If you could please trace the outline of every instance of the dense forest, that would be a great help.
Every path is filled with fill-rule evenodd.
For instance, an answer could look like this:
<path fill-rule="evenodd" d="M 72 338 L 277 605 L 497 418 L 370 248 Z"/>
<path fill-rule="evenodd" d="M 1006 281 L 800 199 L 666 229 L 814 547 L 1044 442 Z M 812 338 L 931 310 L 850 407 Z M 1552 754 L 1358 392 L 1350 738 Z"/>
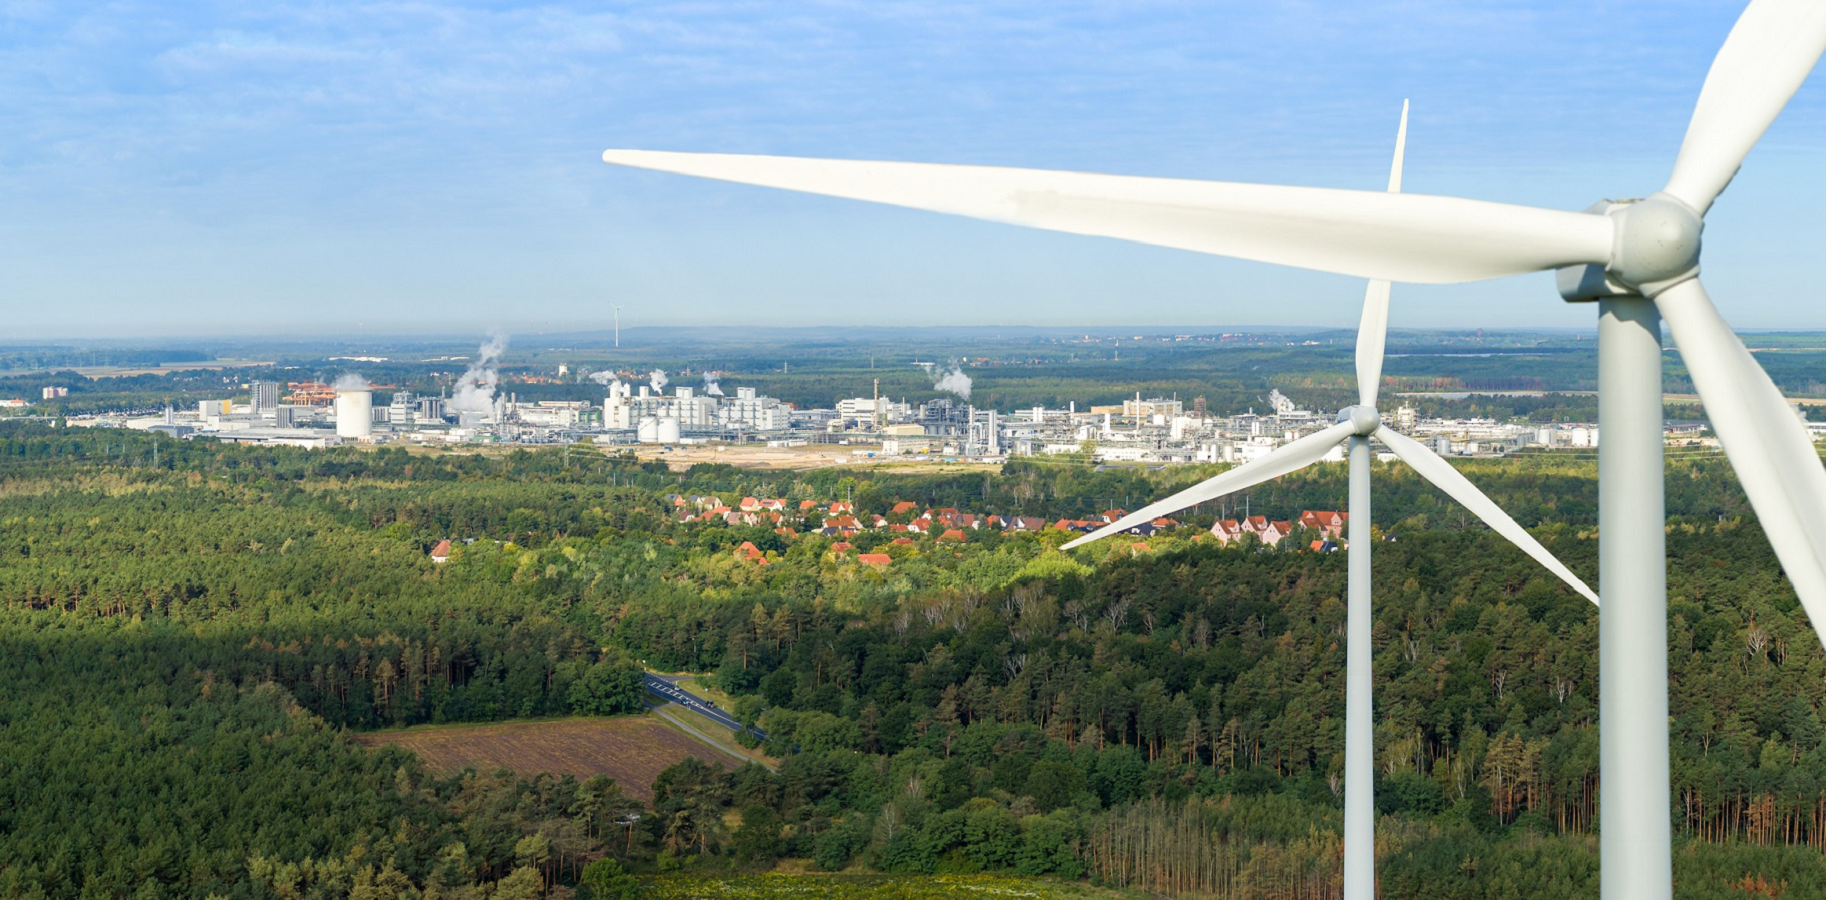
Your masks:
<path fill-rule="evenodd" d="M 3 426 L 0 430 L 0 892 L 4 896 L 434 897 L 637 896 L 648 873 L 750 870 L 793 856 L 823 870 L 1051 875 L 1175 896 L 1320 897 L 1338 890 L 1344 555 L 1218 546 L 1195 527 L 1242 504 L 1280 516 L 1343 505 L 1343 467 L 1321 466 L 1194 512 L 1186 529 L 1061 553 L 1067 534 L 972 532 L 962 545 L 864 531 L 850 541 L 894 557 L 886 569 L 860 565 L 823 535 L 677 521 L 673 495 L 840 500 L 886 514 L 896 502 L 1056 518 L 1140 502 L 1210 473 L 1193 468 L 1153 472 L 1011 462 L 1001 470 L 902 475 L 885 468 L 773 474 L 711 465 L 674 473 L 658 463 L 573 448 L 489 455 L 230 447 L 120 431 Z M 1376 659 L 1380 879 L 1387 896 L 1572 897 L 1596 892 L 1596 610 L 1398 465 L 1378 467 Z M 1826 658 L 1720 457 L 1670 460 L 1668 523 L 1676 880 L 1682 897 L 1811 896 L 1826 893 Z M 706 672 L 765 730 L 778 770 L 681 764 L 661 776 L 645 806 L 610 782 L 497 771 L 435 776 L 402 750 L 363 751 L 351 732 L 424 723 L 634 712 L 640 704 L 638 659 L 657 669 Z M 1551 456 L 1466 463 L 1466 473 L 1581 575 L 1596 583 L 1596 491 L 1589 460 Z M 441 566 L 426 551 L 446 537 L 458 548 Z M 731 551 L 752 542 L 768 565 Z"/>

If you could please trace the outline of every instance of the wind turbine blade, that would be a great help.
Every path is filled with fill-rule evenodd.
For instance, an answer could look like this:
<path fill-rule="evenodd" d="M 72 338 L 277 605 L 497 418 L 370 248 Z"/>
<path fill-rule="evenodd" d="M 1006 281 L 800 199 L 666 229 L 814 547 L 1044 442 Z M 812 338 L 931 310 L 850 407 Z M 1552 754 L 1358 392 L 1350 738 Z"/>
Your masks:
<path fill-rule="evenodd" d="M 1393 161 L 1387 189 L 1387 193 L 1400 193 L 1402 182 L 1409 110 L 1409 101 L 1404 99 Z"/>
<path fill-rule="evenodd" d="M 1671 330 L 1712 425 L 1780 561 L 1822 642 L 1826 645 L 1826 471 L 1806 429 L 1765 372 L 1718 313 L 1698 279 L 1690 279 L 1658 295 L 1656 304 Z"/>
<path fill-rule="evenodd" d="M 1372 280 L 1367 287 L 1356 346 L 1356 374 L 1361 405 L 1373 408 L 1376 403 L 1386 344 L 1386 334 L 1391 284 L 1384 280 Z"/>
<path fill-rule="evenodd" d="M 1069 549 L 1093 542 L 1162 516 L 1168 515 L 1289 473 L 1316 462 L 1354 431 L 1350 422 L 1342 422 L 1289 443 L 1266 455 L 1233 468 L 1203 482 L 1147 506 L 1091 533 L 1066 543 L 1062 549 Z"/>
<path fill-rule="evenodd" d="M 1726 39 L 1706 79 L 1666 190 L 1703 215 L 1732 179 L 1746 156 L 1806 79 L 1826 47 L 1826 4 L 1815 0 L 1752 0 Z"/>
<path fill-rule="evenodd" d="M 1509 540 L 1594 604 L 1600 603 L 1598 595 L 1489 498 L 1445 460 L 1423 445 L 1384 425 L 1374 435 L 1426 479 L 1470 510 L 1495 531 Z"/>
<path fill-rule="evenodd" d="M 607 163 L 901 206 L 1077 234 L 1110 237 L 1147 244 L 1370 278 L 1423 283 L 1463 282 L 1610 260 L 1614 227 L 1607 217 L 1447 197 L 973 166 L 624 150 L 608 150 L 602 156 Z"/>
<path fill-rule="evenodd" d="M 1390 283 L 1384 280 L 1372 280 L 1367 288 L 1356 346 L 1356 371 L 1361 405 L 1373 408 L 1376 403 L 1385 351 Z M 1388 186 L 1388 193 L 1400 193 L 1402 182 L 1409 107 L 1409 101 L 1404 101 Z"/>

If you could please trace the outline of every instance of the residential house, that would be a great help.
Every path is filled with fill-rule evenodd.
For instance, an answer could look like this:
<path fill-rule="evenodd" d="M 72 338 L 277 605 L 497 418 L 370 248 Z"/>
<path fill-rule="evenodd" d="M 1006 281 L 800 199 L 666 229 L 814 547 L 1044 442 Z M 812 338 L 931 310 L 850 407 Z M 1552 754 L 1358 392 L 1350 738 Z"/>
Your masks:
<path fill-rule="evenodd" d="M 765 566 L 770 564 L 761 551 L 751 541 L 744 541 L 734 552 L 739 557 L 747 561 L 754 562 L 760 565 Z"/>
<path fill-rule="evenodd" d="M 825 535 L 849 537 L 853 536 L 861 530 L 861 525 L 854 515 L 840 515 L 833 517 L 829 517 L 824 520 L 824 525 L 821 530 Z"/>
<path fill-rule="evenodd" d="M 1286 521 L 1271 521 L 1257 534 L 1263 544 L 1271 547 L 1276 546 L 1293 531 L 1293 523 Z"/>
<path fill-rule="evenodd" d="M 1331 539 L 1341 539 L 1348 520 L 1348 513 L 1337 511 L 1324 511 L 1306 510 L 1301 512 L 1298 520 L 1299 526 L 1318 532 Z"/>

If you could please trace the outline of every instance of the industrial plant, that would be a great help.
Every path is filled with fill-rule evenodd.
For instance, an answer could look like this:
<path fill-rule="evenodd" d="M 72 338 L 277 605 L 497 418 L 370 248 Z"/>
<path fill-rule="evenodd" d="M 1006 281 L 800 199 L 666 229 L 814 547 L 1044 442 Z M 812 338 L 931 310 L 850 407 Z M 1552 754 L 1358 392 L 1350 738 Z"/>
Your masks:
<path fill-rule="evenodd" d="M 1198 399 L 1134 396 L 1114 405 L 982 409 L 968 401 L 969 381 L 960 370 L 932 374 L 955 393 L 918 403 L 881 396 L 878 381 L 869 395 L 836 399 L 829 407 L 801 408 L 743 385 L 726 394 L 713 373 L 700 385 L 674 385 L 661 369 L 640 375 L 599 373 L 591 380 L 603 388 L 600 400 L 521 400 L 514 392 L 502 392 L 494 369 L 472 365 L 449 394 L 430 397 L 347 374 L 333 383 L 256 381 L 243 386 L 246 395 L 148 416 L 104 415 L 69 419 L 70 425 L 138 428 L 227 442 L 320 448 L 337 444 L 575 444 L 673 448 L 699 444 L 844 445 L 875 458 L 941 458 L 994 462 L 1005 458 L 1068 455 L 1100 463 L 1155 465 L 1249 462 L 1334 423 L 1335 414 L 1305 409 L 1279 391 L 1271 391 L 1263 408 L 1227 415 L 1211 414 Z M 1489 456 L 1531 448 L 1596 449 L 1599 429 L 1589 424 L 1544 425 L 1481 419 L 1432 419 L 1405 403 L 1389 411 L 1389 426 L 1442 455 Z M 1700 423 L 1670 422 L 1667 438 L 1705 441 Z"/>

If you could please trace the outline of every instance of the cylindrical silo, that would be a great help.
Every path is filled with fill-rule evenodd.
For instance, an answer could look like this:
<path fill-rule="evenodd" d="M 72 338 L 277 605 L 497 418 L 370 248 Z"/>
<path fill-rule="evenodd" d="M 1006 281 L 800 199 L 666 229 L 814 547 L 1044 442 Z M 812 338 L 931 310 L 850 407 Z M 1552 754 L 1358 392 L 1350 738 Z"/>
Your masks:
<path fill-rule="evenodd" d="M 657 442 L 664 444 L 675 444 L 680 442 L 680 423 L 679 419 L 672 417 L 659 418 L 657 425 Z"/>
<path fill-rule="evenodd" d="M 371 391 L 364 389 L 338 389 L 335 402 L 336 435 L 341 438 L 363 440 L 371 437 L 372 415 Z"/>
<path fill-rule="evenodd" d="M 639 443 L 659 443 L 659 419 L 652 417 L 644 417 L 637 424 L 637 439 Z"/>

